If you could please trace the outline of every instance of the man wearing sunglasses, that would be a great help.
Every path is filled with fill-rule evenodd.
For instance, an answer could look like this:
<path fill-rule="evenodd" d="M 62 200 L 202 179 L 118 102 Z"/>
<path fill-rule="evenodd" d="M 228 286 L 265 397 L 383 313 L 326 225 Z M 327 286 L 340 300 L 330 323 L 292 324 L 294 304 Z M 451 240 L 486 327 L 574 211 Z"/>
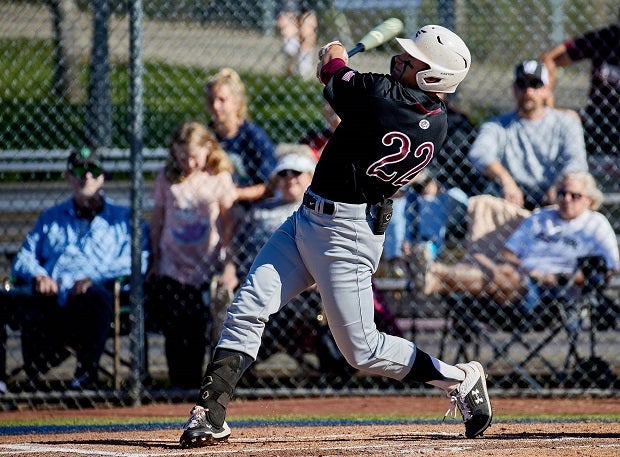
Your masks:
<path fill-rule="evenodd" d="M 596 211 L 604 199 L 591 173 L 586 172 L 568 172 L 559 178 L 555 186 L 557 190 L 556 205 L 536 210 L 521 223 L 505 242 L 498 260 L 481 257 L 476 257 L 478 264 L 463 263 L 455 264 L 431 263 L 421 283 L 426 294 L 437 294 L 465 293 L 477 296 L 488 296 L 501 305 L 518 304 L 519 311 L 530 313 L 546 298 L 555 298 L 561 293 L 565 293 L 565 286 L 583 285 L 585 277 L 579 266 L 579 259 L 594 256 L 603 257 L 608 273 L 617 272 L 620 268 L 620 263 L 617 240 L 612 226 L 604 215 Z"/>
<path fill-rule="evenodd" d="M 100 158 L 96 152 L 88 148 L 72 150 L 68 158 L 65 177 L 73 194 L 70 198 L 44 211 L 26 237 L 12 265 L 12 274 L 16 281 L 13 289 L 8 292 L 14 313 L 21 330 L 24 370 L 35 388 L 42 387 L 41 375 L 68 357 L 67 345 L 76 351 L 77 365 L 71 387 L 80 389 L 93 386 L 96 381 L 99 362 L 109 331 L 112 315 L 113 294 L 112 289 L 115 279 L 130 274 L 131 260 L 130 250 L 131 244 L 130 209 L 116 204 L 104 197 L 103 188 L 105 176 Z M 142 266 L 147 267 L 148 251 L 145 243 L 142 252 Z M 149 240 L 144 226 L 143 240 Z"/>
<path fill-rule="evenodd" d="M 552 185 L 565 171 L 588 171 L 583 129 L 576 113 L 565 110 L 559 110 L 548 107 L 547 102 L 551 94 L 548 71 L 544 64 L 534 60 L 525 60 L 516 66 L 513 88 L 516 104 L 516 110 L 501 115 L 482 124 L 478 135 L 469 152 L 469 157 L 473 164 L 488 180 L 485 192 L 505 199 L 520 206 L 531 209 L 553 202 Z"/>

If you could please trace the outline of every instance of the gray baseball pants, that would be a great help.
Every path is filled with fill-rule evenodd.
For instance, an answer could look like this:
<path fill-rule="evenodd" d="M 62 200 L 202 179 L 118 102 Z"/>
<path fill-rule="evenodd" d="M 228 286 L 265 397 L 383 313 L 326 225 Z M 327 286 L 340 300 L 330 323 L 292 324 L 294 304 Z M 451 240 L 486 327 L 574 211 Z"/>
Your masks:
<path fill-rule="evenodd" d="M 401 380 L 409 372 L 415 358 L 416 347 L 412 342 L 378 331 L 374 322 L 374 311 L 371 275 L 377 268 L 383 247 L 384 235 L 373 235 L 371 218 L 366 213 L 366 205 L 335 203 L 334 215 L 323 214 L 303 206 L 293 213 L 271 237 L 256 257 L 248 275 L 228 311 L 218 348 L 243 352 L 256 359 L 265 325 L 270 315 L 278 311 L 295 296 L 316 282 L 330 329 L 340 350 L 348 362 L 355 368 L 365 372 Z M 319 211 L 325 206 L 317 204 Z"/>

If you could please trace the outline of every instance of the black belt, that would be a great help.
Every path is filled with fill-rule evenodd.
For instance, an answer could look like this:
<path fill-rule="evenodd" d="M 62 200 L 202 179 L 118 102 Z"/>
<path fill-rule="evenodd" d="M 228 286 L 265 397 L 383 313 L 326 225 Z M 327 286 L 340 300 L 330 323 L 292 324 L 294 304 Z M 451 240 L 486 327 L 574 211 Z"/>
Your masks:
<path fill-rule="evenodd" d="M 303 197 L 303 205 L 310 209 L 311 209 L 322 214 L 333 216 L 335 212 L 335 206 L 334 202 L 325 199 L 321 199 L 323 203 L 322 208 L 319 208 L 319 200 L 311 194 L 305 193 Z"/>

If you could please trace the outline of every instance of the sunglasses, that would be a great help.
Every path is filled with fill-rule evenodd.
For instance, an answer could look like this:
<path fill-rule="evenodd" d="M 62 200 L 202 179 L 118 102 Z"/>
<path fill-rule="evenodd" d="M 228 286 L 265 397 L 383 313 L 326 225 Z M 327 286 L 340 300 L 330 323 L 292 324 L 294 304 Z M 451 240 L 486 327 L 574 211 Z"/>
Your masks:
<path fill-rule="evenodd" d="M 86 165 L 84 166 L 74 166 L 70 171 L 73 176 L 81 179 L 85 178 L 89 171 L 95 179 L 96 178 L 103 174 L 103 169 L 96 165 Z"/>
<path fill-rule="evenodd" d="M 515 81 L 515 85 L 518 89 L 523 90 L 530 88 L 538 89 L 542 88 L 545 84 L 540 80 L 536 80 L 525 78 L 520 78 Z"/>
<path fill-rule="evenodd" d="M 277 173 L 277 176 L 282 178 L 287 177 L 296 177 L 301 176 L 302 172 L 296 170 L 292 170 L 288 169 L 289 170 L 282 170 Z"/>
<path fill-rule="evenodd" d="M 580 193 L 570 192 L 562 189 L 557 191 L 557 194 L 559 198 L 564 198 L 565 200 L 566 196 L 570 196 L 572 200 L 577 200 L 581 199 L 584 195 Z"/>

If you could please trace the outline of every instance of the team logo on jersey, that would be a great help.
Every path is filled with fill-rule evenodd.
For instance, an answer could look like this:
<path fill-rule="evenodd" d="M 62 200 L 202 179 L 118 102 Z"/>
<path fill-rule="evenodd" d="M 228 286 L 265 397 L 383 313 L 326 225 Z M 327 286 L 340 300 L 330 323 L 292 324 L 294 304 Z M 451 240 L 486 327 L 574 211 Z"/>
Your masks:
<path fill-rule="evenodd" d="M 349 82 L 354 75 L 355 73 L 355 71 L 351 70 L 344 74 L 341 79 L 344 81 Z"/>
<path fill-rule="evenodd" d="M 419 122 L 419 126 L 420 128 L 425 130 L 429 128 L 430 127 L 430 123 L 428 120 L 424 119 L 423 119 Z"/>

